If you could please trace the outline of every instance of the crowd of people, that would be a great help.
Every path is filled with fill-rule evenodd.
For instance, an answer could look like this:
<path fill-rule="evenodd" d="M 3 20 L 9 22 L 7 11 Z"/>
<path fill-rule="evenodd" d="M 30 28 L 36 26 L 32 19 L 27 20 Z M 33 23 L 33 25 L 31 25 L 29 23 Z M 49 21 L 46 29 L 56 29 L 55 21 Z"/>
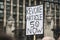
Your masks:
<path fill-rule="evenodd" d="M 0 32 L 0 40 L 15 40 L 15 39 L 3 32 Z"/>
<path fill-rule="evenodd" d="M 0 32 L 0 40 L 17 40 L 15 39 L 3 32 Z M 42 40 L 55 40 L 53 37 L 51 37 L 45 36 L 47 37 L 43 37 Z M 60 40 L 60 36 L 59 38 L 57 40 Z"/>

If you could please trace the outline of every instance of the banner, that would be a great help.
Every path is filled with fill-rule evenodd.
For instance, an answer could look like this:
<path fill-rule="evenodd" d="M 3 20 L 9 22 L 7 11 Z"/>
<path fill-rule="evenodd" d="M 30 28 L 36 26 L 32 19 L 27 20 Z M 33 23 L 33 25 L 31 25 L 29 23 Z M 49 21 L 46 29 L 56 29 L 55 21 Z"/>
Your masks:
<path fill-rule="evenodd" d="M 37 5 L 39 6 L 27 7 L 26 8 L 26 35 L 30 35 L 39 34 L 43 34 L 43 5 Z"/>

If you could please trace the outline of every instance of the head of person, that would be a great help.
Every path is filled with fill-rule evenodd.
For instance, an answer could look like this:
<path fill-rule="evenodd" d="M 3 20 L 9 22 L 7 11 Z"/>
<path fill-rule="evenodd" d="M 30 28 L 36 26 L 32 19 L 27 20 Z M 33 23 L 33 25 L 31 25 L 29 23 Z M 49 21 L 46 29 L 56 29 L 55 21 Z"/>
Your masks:
<path fill-rule="evenodd" d="M 41 40 L 56 40 L 52 37 L 45 37 Z"/>
<path fill-rule="evenodd" d="M 0 32 L 0 40 L 13 40 L 12 37 L 8 36 L 6 33 Z"/>
<path fill-rule="evenodd" d="M 60 40 L 60 36 L 59 36 L 57 40 Z"/>

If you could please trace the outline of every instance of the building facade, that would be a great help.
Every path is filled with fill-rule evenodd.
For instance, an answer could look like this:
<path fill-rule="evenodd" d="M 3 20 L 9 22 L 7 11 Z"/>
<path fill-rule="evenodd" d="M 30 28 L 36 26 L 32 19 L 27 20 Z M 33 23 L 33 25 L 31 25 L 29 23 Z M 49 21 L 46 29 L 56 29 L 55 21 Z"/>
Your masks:
<path fill-rule="evenodd" d="M 25 26 L 26 22 L 25 15 L 26 17 L 25 13 L 26 15 L 26 10 L 25 10 L 27 6 L 33 6 L 43 4 L 44 10 L 43 14 L 44 12 L 44 32 L 43 36 L 49 36 L 53 37 L 57 38 L 58 37 L 59 30 L 58 33 L 56 29 L 59 29 L 60 27 L 59 23 L 60 25 L 60 7 L 59 9 L 60 5 L 60 0 L 0 0 L 0 30 L 4 31 L 5 33 L 7 28 L 8 22 L 11 24 L 11 25 L 8 25 L 11 27 L 13 25 L 8 21 L 11 21 L 13 22 L 12 20 L 14 20 L 14 28 L 15 28 L 14 32 L 12 32 L 16 35 L 15 36 L 19 37 L 23 35 L 24 36 L 25 36 L 24 32 L 25 34 L 25 27 L 26 25 Z M 42 35 L 38 36 L 36 37 L 42 37 L 40 36 Z M 32 38 L 33 37 L 29 38 L 32 39 Z M 12 17 L 11 19 L 10 16 Z M 30 37 L 29 35 L 28 38 Z M 10 18 L 10 20 L 8 19 Z M 22 36 L 22 38 L 23 38 L 23 37 Z M 56 37 L 56 36 L 57 36 L 57 37 Z"/>

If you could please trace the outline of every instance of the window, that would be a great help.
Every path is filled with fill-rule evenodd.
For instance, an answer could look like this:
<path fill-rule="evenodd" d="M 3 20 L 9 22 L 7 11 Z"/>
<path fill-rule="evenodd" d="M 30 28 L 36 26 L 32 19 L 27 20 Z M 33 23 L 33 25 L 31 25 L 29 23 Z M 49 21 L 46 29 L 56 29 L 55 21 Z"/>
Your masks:
<path fill-rule="evenodd" d="M 10 7 L 7 7 L 7 11 L 10 10 Z"/>
<path fill-rule="evenodd" d="M 23 5 L 19 5 L 19 7 L 23 7 Z"/>
<path fill-rule="evenodd" d="M 0 4 L 3 4 L 3 2 L 0 2 Z"/>
<path fill-rule="evenodd" d="M 34 5 L 34 1 L 31 1 L 31 5 L 33 6 Z"/>
<path fill-rule="evenodd" d="M 24 5 L 29 6 L 29 0 L 25 0 L 26 2 L 26 4 Z M 31 1 L 32 0 L 30 0 L 30 1 Z"/>
<path fill-rule="evenodd" d="M 20 16 L 24 15 L 21 13 L 20 13 L 19 12 Z"/>
<path fill-rule="evenodd" d="M 3 13 L 2 9 L 1 11 L 0 9 L 0 13 Z"/>
<path fill-rule="evenodd" d="M 13 4 L 17 4 L 17 0 L 13 0 Z"/>
<path fill-rule="evenodd" d="M 59 14 L 60 12 L 60 8 L 59 9 Z M 60 13 L 59 16 L 60 18 Z M 60 7 L 60 5 L 58 6 Z"/>
<path fill-rule="evenodd" d="M 20 16 L 19 20 L 22 21 L 23 21 L 23 16 Z"/>
<path fill-rule="evenodd" d="M 11 0 L 6 0 L 9 1 Z"/>
<path fill-rule="evenodd" d="M 54 2 L 58 2 L 58 0 L 54 0 Z"/>
<path fill-rule="evenodd" d="M 49 7 L 49 2 L 46 2 L 46 6 Z"/>
<path fill-rule="evenodd" d="M 51 3 L 52 8 L 54 8 L 54 3 Z"/>
<path fill-rule="evenodd" d="M 53 1 L 55 0 L 51 0 Z"/>
<path fill-rule="evenodd" d="M 5 0 L 0 0 L 0 2 L 3 2 Z"/>
<path fill-rule="evenodd" d="M 23 23 L 21 22 L 19 23 L 20 29 L 23 27 Z"/>
<path fill-rule="evenodd" d="M 0 19 L 3 18 L 4 14 L 3 16 L 3 13 L 0 13 Z"/>
<path fill-rule="evenodd" d="M 44 1 L 48 1 L 50 0 L 46 0 Z"/>
<path fill-rule="evenodd" d="M 10 10 L 10 5 L 7 5 L 6 7 L 7 11 Z"/>
<path fill-rule="evenodd" d="M 52 1 L 54 0 L 50 0 L 48 1 Z"/>
<path fill-rule="evenodd" d="M 0 4 L 0 8 L 3 9 L 4 7 L 4 6 Z"/>
<path fill-rule="evenodd" d="M 39 5 L 41 1 L 37 0 L 36 0 L 36 4 Z"/>
<path fill-rule="evenodd" d="M 6 5 L 10 5 L 10 3 L 6 3 Z"/>
<path fill-rule="evenodd" d="M 5 12 L 8 14 L 10 14 L 10 11 Z"/>
<path fill-rule="evenodd" d="M 20 13 L 23 13 L 23 7 L 20 7 L 19 10 Z"/>
<path fill-rule="evenodd" d="M 18 6 L 15 4 L 13 4 L 13 6 Z"/>
<path fill-rule="evenodd" d="M 1 22 L 3 20 L 1 19 L 0 19 Z"/>
<path fill-rule="evenodd" d="M 0 2 L 0 8 L 3 9 L 4 8 L 3 3 L 4 2 Z"/>

